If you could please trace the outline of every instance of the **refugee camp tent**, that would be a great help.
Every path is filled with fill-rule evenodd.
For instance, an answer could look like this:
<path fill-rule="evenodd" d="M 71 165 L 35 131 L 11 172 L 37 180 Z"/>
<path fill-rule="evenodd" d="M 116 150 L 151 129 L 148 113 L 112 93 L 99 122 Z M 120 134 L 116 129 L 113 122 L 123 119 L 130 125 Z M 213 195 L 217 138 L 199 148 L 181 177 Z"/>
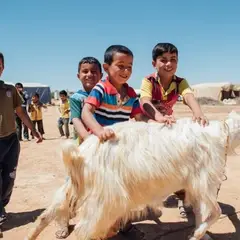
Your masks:
<path fill-rule="evenodd" d="M 217 101 L 226 99 L 231 98 L 232 90 L 232 84 L 229 82 L 221 82 L 219 83 L 205 83 L 193 85 L 191 87 L 193 90 L 194 94 L 196 98 L 200 98 L 202 97 L 209 98 L 213 99 Z"/>
<path fill-rule="evenodd" d="M 232 88 L 233 92 L 234 97 L 237 97 L 235 98 L 240 97 L 240 84 L 236 84 L 234 85 L 233 86 L 233 90 Z"/>
<path fill-rule="evenodd" d="M 233 97 L 233 90 L 232 92 L 233 88 L 233 85 L 231 84 L 227 84 L 223 86 L 222 85 L 221 99 L 219 100 L 223 101 L 225 99 L 232 99 Z"/>
<path fill-rule="evenodd" d="M 36 91 L 39 94 L 41 102 L 46 104 L 47 103 L 51 103 L 51 91 L 49 86 L 39 83 L 22 83 L 25 91 L 28 93 L 29 97 L 30 100 L 32 96 Z M 5 83 L 15 85 L 15 83 L 11 83 L 7 82 Z"/>

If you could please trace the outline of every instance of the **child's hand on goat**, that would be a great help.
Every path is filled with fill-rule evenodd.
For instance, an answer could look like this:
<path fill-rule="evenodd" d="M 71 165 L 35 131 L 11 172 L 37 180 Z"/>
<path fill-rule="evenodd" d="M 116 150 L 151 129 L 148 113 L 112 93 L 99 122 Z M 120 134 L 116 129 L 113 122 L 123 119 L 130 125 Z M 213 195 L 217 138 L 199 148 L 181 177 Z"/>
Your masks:
<path fill-rule="evenodd" d="M 100 142 L 102 142 L 106 141 L 110 139 L 113 139 L 115 136 L 115 134 L 113 130 L 108 128 L 104 128 L 106 129 L 103 129 L 96 134 L 97 136 L 100 140 Z"/>
<path fill-rule="evenodd" d="M 160 116 L 156 116 L 156 121 L 160 123 L 163 123 L 167 126 L 172 126 L 172 124 L 176 122 L 176 120 L 173 115 L 168 115 L 162 116 L 164 115 L 158 115 Z"/>
<path fill-rule="evenodd" d="M 209 121 L 206 116 L 205 116 L 202 114 L 194 114 L 193 117 L 193 121 L 196 122 L 197 121 L 200 125 L 205 126 L 209 125 Z"/>

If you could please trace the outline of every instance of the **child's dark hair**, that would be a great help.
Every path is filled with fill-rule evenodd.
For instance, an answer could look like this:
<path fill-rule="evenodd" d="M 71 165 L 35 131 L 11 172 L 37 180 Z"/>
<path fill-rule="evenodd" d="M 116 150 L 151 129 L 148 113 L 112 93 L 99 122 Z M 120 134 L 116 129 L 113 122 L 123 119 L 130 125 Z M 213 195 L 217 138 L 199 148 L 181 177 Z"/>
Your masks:
<path fill-rule="evenodd" d="M 0 59 L 2 60 L 2 64 L 4 68 L 4 57 L 3 53 L 0 52 Z"/>
<path fill-rule="evenodd" d="M 165 53 L 176 53 L 178 56 L 178 51 L 177 47 L 170 43 L 159 43 L 153 48 L 152 53 L 152 57 L 153 61 L 157 61 L 155 60 L 160 56 L 161 56 Z"/>
<path fill-rule="evenodd" d="M 19 82 L 15 84 L 16 89 L 17 87 L 22 88 L 23 88 L 23 84 Z"/>
<path fill-rule="evenodd" d="M 114 54 L 118 53 L 122 53 L 133 57 L 133 54 L 131 50 L 126 47 L 122 45 L 111 45 L 110 48 L 109 46 L 105 52 L 104 57 L 104 63 L 109 64 L 107 65 L 111 65 L 113 61 L 114 55 Z"/>
<path fill-rule="evenodd" d="M 39 98 L 40 98 L 39 94 L 36 92 L 31 96 L 34 97 L 32 96 Z"/>
<path fill-rule="evenodd" d="M 92 57 L 85 57 L 82 59 L 81 60 L 78 65 L 78 72 L 80 72 L 81 66 L 81 65 L 86 63 L 91 64 L 96 64 L 98 67 L 101 74 L 102 72 L 102 68 L 100 63 L 96 58 Z"/>
<path fill-rule="evenodd" d="M 67 93 L 65 90 L 61 90 L 59 93 L 59 95 L 63 95 L 67 97 L 68 94 Z"/>

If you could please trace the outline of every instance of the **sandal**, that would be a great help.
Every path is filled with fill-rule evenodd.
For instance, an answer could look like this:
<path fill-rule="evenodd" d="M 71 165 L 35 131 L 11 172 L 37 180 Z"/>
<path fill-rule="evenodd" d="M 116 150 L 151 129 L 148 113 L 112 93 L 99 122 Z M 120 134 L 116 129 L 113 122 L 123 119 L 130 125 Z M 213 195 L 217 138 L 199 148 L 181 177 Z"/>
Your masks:
<path fill-rule="evenodd" d="M 187 218 L 187 214 L 185 209 L 184 206 L 180 206 L 178 207 L 179 209 L 181 218 Z"/>

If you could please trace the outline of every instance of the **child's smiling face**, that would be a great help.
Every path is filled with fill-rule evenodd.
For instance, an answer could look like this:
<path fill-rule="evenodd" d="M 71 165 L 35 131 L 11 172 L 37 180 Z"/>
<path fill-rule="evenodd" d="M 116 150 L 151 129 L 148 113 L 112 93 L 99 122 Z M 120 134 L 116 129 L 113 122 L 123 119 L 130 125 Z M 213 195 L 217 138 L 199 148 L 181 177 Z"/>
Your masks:
<path fill-rule="evenodd" d="M 114 86 L 121 85 L 122 85 L 127 82 L 130 77 L 131 77 L 132 71 L 133 61 L 133 57 L 130 55 L 122 53 L 115 53 L 113 59 L 113 63 L 112 61 L 111 65 L 105 63 L 104 65 L 104 69 L 108 75 L 110 80 Z"/>
<path fill-rule="evenodd" d="M 153 67 L 155 67 L 160 77 L 172 77 L 176 73 L 178 62 L 178 57 L 176 53 L 171 53 L 167 52 L 161 55 L 162 56 L 157 57 L 156 61 L 152 61 Z"/>

